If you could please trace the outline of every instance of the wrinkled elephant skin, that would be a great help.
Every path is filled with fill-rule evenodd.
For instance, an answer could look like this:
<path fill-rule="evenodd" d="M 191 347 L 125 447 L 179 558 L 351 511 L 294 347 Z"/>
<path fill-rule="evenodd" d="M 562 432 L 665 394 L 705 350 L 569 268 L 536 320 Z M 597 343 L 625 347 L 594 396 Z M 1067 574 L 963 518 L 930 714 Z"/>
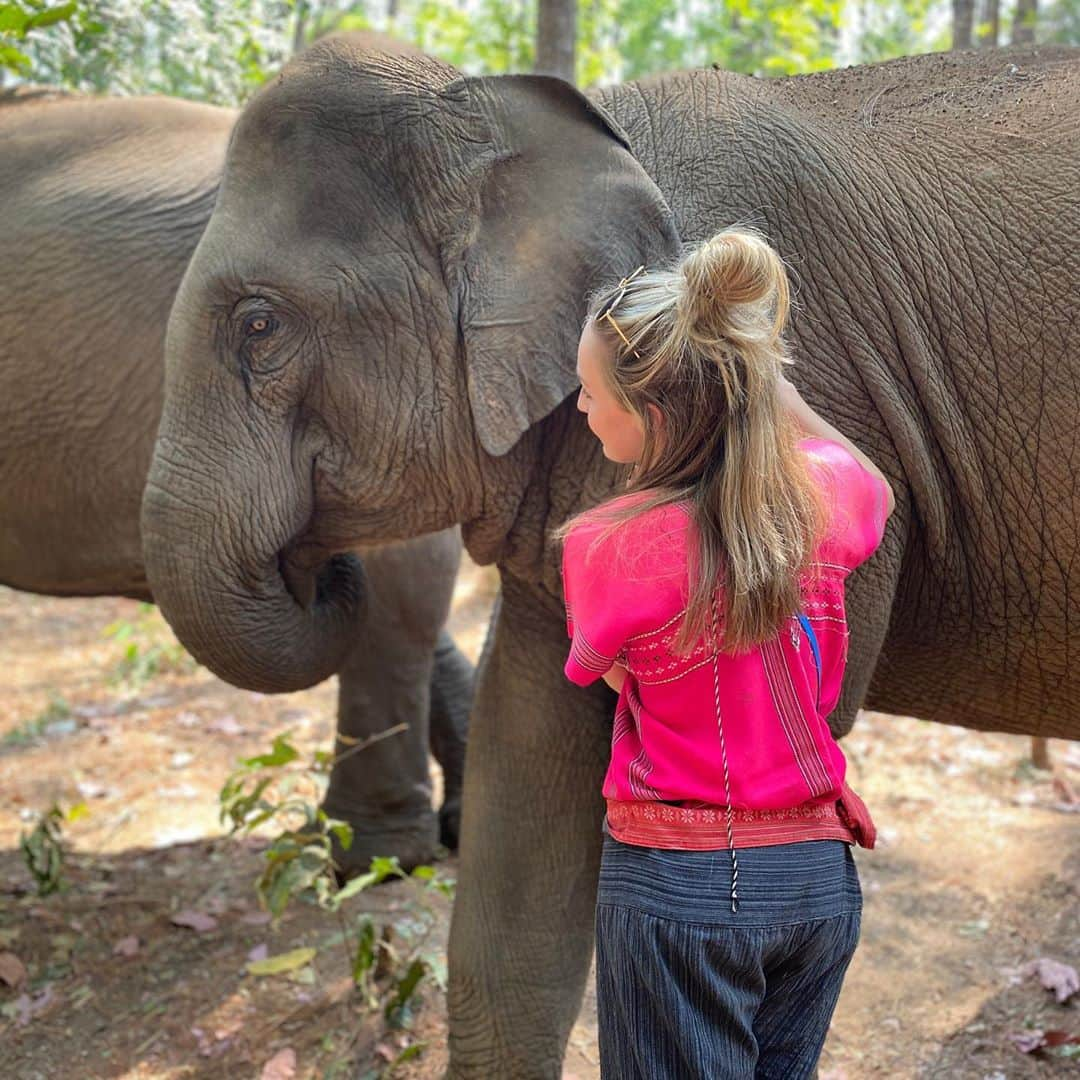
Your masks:
<path fill-rule="evenodd" d="M 164 336 L 172 299 L 213 207 L 235 112 L 162 99 L 21 101 L 0 106 L 0 191 L 4 207 L 4 256 L 0 265 L 0 495 L 0 583 L 53 595 L 122 595 L 151 600 L 142 559 L 139 511 L 162 405 Z M 471 700 L 471 667 L 443 630 L 460 556 L 460 539 L 451 531 L 366 555 L 367 618 L 350 628 L 341 666 L 338 718 L 339 752 L 391 726 L 407 724 L 407 732 L 341 761 L 332 772 L 327 806 L 356 827 L 356 842 L 342 858 L 345 870 L 366 869 L 372 856 L 397 854 L 407 866 L 431 860 L 443 844 L 456 847 L 467 713 Z M 446 798 L 439 818 L 432 810 L 428 768 L 429 702 L 431 746 L 444 769 Z"/>
<path fill-rule="evenodd" d="M 250 629 L 248 679 L 263 679 L 282 630 L 279 555 L 299 542 L 321 560 L 358 543 L 399 539 L 461 523 L 471 555 L 500 565 L 503 595 L 478 677 L 466 773 L 461 869 L 450 943 L 451 1076 L 555 1079 L 588 969 L 611 699 L 604 688 L 585 694 L 564 681 L 565 623 L 552 527 L 614 489 L 617 478 L 574 408 L 574 348 L 589 290 L 733 222 L 759 223 L 790 262 L 798 282 L 794 377 L 812 403 L 871 454 L 891 478 L 898 500 L 881 552 L 849 581 L 850 663 L 835 730 L 846 731 L 859 704 L 980 728 L 1076 737 L 1080 669 L 1068 656 L 1077 625 L 1080 444 L 1075 438 L 1080 352 L 1075 346 L 1080 265 L 1080 129 L 1061 120 L 1078 115 L 1079 54 L 1066 48 L 929 56 L 799 78 L 762 81 L 711 70 L 663 76 L 583 97 L 561 82 L 535 77 L 466 78 L 432 59 L 364 57 L 333 43 L 299 58 L 240 115 L 213 217 L 186 273 L 169 324 L 165 413 L 143 510 L 151 579 L 165 608 L 188 606 L 183 633 L 216 652 L 218 636 Z M 191 534 L 208 570 L 196 593 L 174 596 L 180 532 Z M 236 498 L 258 521 L 254 544 L 214 522 Z M 326 595 L 327 616 L 302 629 L 332 642 L 335 595 Z M 214 611 L 212 581 L 233 598 L 237 612 Z"/>

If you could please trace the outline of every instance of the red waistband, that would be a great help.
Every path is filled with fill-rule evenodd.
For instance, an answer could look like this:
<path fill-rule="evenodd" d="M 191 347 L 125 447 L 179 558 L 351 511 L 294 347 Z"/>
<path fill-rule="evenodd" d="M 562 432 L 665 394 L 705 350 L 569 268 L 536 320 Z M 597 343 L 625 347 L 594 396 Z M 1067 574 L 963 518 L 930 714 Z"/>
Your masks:
<path fill-rule="evenodd" d="M 733 809 L 731 815 L 731 839 L 736 849 L 823 839 L 838 839 L 867 848 L 875 846 L 876 830 L 863 801 L 845 784 L 836 801 L 806 803 L 796 807 L 776 809 Z M 723 806 L 678 806 L 656 802 L 607 800 L 607 827 L 615 839 L 632 845 L 683 850 L 701 850 L 726 849 L 729 845 L 727 809 Z"/>

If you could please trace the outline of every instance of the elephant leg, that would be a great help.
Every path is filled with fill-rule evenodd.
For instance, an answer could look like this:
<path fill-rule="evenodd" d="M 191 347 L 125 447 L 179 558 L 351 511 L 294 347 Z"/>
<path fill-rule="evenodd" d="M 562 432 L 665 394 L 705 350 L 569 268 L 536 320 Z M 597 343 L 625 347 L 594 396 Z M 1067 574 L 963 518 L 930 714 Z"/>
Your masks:
<path fill-rule="evenodd" d="M 408 869 L 431 860 L 438 853 L 438 821 L 433 807 L 428 758 L 430 691 L 434 668 L 435 644 L 447 615 L 460 555 L 460 541 L 456 532 L 439 534 L 363 554 L 368 586 L 366 625 L 339 674 L 338 723 L 334 765 L 323 807 L 330 816 L 347 821 L 353 828 L 353 842 L 349 850 L 335 852 L 345 874 L 366 869 L 372 857 L 396 855 Z M 400 727 L 397 733 L 378 736 Z"/>
<path fill-rule="evenodd" d="M 474 671 L 471 662 L 461 653 L 445 628 L 440 632 L 435 651 L 430 697 L 429 735 L 431 752 L 442 769 L 444 781 L 443 803 L 439 813 L 439 840 L 447 848 L 456 849 L 459 841 L 462 787 L 469 711 L 472 703 Z"/>
<path fill-rule="evenodd" d="M 568 645 L 562 608 L 505 575 L 494 626 L 479 667 L 466 764 L 458 891 L 452 918 L 449 951 L 450 1077 L 476 1080 L 558 1080 L 567 1038 L 579 1009 L 592 953 L 594 909 L 602 836 L 602 781 L 609 755 L 614 696 L 602 686 L 585 691 L 568 683 L 562 672 Z"/>

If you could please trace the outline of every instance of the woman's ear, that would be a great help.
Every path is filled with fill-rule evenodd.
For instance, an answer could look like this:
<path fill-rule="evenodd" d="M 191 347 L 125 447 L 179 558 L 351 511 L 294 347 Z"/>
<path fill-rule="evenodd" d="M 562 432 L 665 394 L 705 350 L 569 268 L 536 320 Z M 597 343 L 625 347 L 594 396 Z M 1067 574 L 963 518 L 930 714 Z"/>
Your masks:
<path fill-rule="evenodd" d="M 653 433 L 658 437 L 664 432 L 664 417 L 662 412 L 656 404 L 652 403 L 648 403 L 646 408 L 650 418 L 650 423 Z"/>
<path fill-rule="evenodd" d="M 638 265 L 665 262 L 680 250 L 673 217 L 659 189 L 632 155 L 626 135 L 600 108 L 562 80 L 538 76 L 498 76 L 465 79 L 455 88 L 474 116 L 483 116 L 490 141 L 477 157 L 473 209 L 444 250 L 459 299 L 458 321 L 464 350 L 470 404 L 480 444 L 493 457 L 507 453 L 529 427 L 554 410 L 577 386 L 575 352 L 588 293 L 608 279 L 616 280 Z"/>

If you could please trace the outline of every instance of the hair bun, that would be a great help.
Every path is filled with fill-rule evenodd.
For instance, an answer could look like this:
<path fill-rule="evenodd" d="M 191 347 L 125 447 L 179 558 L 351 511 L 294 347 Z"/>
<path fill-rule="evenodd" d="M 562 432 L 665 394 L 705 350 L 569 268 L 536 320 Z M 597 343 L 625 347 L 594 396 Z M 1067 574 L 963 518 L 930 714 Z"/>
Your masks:
<path fill-rule="evenodd" d="M 789 289 L 786 270 L 780 257 L 759 232 L 743 228 L 731 228 L 722 231 L 690 250 L 681 261 L 679 268 L 683 277 L 684 291 L 679 308 L 689 334 L 699 339 L 730 338 L 736 345 L 750 340 L 761 342 L 778 336 L 786 319 L 789 299 Z"/>

